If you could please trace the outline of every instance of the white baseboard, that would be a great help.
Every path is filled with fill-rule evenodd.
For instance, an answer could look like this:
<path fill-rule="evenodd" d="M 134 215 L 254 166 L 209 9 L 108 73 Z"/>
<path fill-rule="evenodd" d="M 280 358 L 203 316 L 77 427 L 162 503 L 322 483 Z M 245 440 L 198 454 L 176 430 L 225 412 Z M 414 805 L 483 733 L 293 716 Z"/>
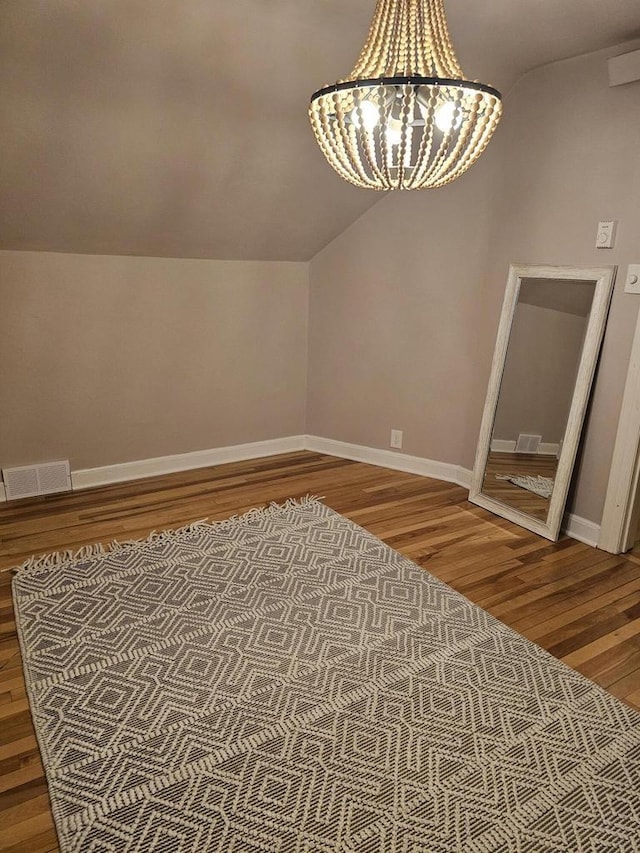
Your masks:
<path fill-rule="evenodd" d="M 516 441 L 499 439 L 492 439 L 491 444 L 491 452 L 516 453 Z M 560 449 L 560 443 L 541 442 L 536 453 L 539 455 L 545 455 L 558 456 Z"/>
<path fill-rule="evenodd" d="M 560 444 L 558 443 L 542 442 L 539 446 L 537 453 L 539 455 L 546 455 L 558 457 L 560 450 Z"/>
<path fill-rule="evenodd" d="M 596 547 L 598 543 L 600 534 L 600 525 L 572 513 L 566 513 L 563 520 L 562 529 L 568 535 L 572 538 L 591 546 Z"/>
<path fill-rule="evenodd" d="M 302 450 L 308 450 L 455 483 L 469 489 L 473 472 L 457 464 L 440 462 L 395 451 L 369 447 L 311 435 L 299 435 L 276 439 L 116 464 L 108 466 L 71 471 L 72 489 L 82 489 L 232 462 L 259 458 Z M 566 513 L 562 528 L 569 536 L 594 547 L 598 544 L 600 529 L 598 524 L 571 513 Z M 0 502 L 6 501 L 5 485 L 0 480 Z"/>
<path fill-rule="evenodd" d="M 490 448 L 492 452 L 498 452 L 511 453 L 515 452 L 516 445 L 516 441 L 510 440 L 496 439 L 492 439 Z"/>
<path fill-rule="evenodd" d="M 318 436 L 306 435 L 305 449 L 353 460 L 420 475 L 455 483 L 466 488 L 470 485 L 472 472 L 456 464 L 440 462 L 395 451 L 385 450 L 324 438 Z"/>
<path fill-rule="evenodd" d="M 472 472 L 458 465 L 440 462 L 395 451 L 378 449 L 315 436 L 299 435 L 276 439 L 133 461 L 94 468 L 75 470 L 71 472 L 72 489 L 78 490 L 238 461 L 271 456 L 305 449 L 438 479 L 456 483 L 466 488 L 470 485 Z M 0 500 L 6 500 L 4 486 L 0 481 Z"/>
<path fill-rule="evenodd" d="M 385 467 L 455 483 L 465 488 L 471 487 L 472 471 L 461 466 L 449 463 L 445 463 L 387 450 L 383 450 L 320 437 L 307 435 L 305 439 L 305 449 Z M 572 537 L 584 543 L 596 547 L 601 527 L 593 522 L 568 512 L 564 517 L 562 530 Z"/>
<path fill-rule="evenodd" d="M 72 471 L 71 478 L 73 490 L 82 489 L 210 466 L 276 455 L 305 449 L 305 436 L 301 435 L 243 444 L 116 464 L 102 467 Z"/>

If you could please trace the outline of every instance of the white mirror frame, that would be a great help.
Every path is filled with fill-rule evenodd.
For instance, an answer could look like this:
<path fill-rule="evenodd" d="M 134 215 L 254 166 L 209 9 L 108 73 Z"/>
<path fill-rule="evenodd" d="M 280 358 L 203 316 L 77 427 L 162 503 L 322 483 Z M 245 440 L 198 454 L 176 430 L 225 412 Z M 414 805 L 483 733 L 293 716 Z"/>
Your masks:
<path fill-rule="evenodd" d="M 553 541 L 558 539 L 572 473 L 603 336 L 616 272 L 616 266 L 588 268 L 564 266 L 511 265 L 500 320 L 469 495 L 469 501 Z M 546 521 L 542 521 L 482 493 L 485 470 L 490 449 L 491 437 L 513 320 L 523 279 L 532 279 L 594 281 L 595 289 L 576 378 L 573 395 Z"/>

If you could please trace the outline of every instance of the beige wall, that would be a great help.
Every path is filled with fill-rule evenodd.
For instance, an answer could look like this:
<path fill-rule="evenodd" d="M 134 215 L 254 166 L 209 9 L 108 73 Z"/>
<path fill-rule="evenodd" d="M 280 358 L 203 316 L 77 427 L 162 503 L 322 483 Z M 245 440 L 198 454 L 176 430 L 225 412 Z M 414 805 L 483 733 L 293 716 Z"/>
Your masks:
<path fill-rule="evenodd" d="M 312 260 L 310 315 L 308 431 L 383 448 L 388 447 L 390 427 L 405 429 L 405 451 L 437 460 L 472 467 L 509 263 L 621 266 L 574 489 L 568 505 L 571 510 L 598 523 L 601 515 L 633 330 L 640 298 L 622 293 L 627 263 L 640 261 L 640 135 L 639 84 L 608 88 L 606 57 L 640 45 L 633 44 L 540 68 L 523 78 L 507 99 L 502 126 L 481 160 L 462 179 L 438 191 L 387 196 Z M 609 218 L 620 219 L 616 248 L 610 251 L 595 250 L 596 222 Z"/>
<path fill-rule="evenodd" d="M 517 441 L 519 433 L 541 435 L 543 443 L 559 444 L 564 438 L 586 327 L 586 317 L 519 301 L 514 314 L 496 411 L 492 437 L 497 440 Z"/>
<path fill-rule="evenodd" d="M 489 223 L 486 210 L 492 199 L 494 158 L 490 147 L 481 161 L 457 182 L 436 191 L 390 194 L 311 260 L 308 427 L 309 433 L 375 447 L 388 448 L 391 428 L 404 430 L 404 452 L 445 462 L 458 463 L 463 452 L 464 424 L 471 362 L 475 357 L 477 296 L 486 259 Z"/>
<path fill-rule="evenodd" d="M 76 469 L 304 433 L 308 296 L 308 265 L 303 263 L 235 262 L 11 252 L 0 252 L 0 467 L 68 457 Z"/>

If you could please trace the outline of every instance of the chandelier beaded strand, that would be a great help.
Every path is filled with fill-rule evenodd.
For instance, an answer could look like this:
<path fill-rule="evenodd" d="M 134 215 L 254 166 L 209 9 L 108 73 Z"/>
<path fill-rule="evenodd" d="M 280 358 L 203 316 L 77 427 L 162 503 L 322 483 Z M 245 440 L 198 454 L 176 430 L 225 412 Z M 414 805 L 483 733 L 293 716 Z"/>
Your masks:
<path fill-rule="evenodd" d="M 364 48 L 349 78 L 324 87 L 313 94 L 309 109 L 310 120 L 318 143 L 328 162 L 342 178 L 360 187 L 382 190 L 438 187 L 451 182 L 462 174 L 476 161 L 491 139 L 502 112 L 501 95 L 495 88 L 475 81 L 465 80 L 450 39 L 442 0 L 378 0 Z"/>

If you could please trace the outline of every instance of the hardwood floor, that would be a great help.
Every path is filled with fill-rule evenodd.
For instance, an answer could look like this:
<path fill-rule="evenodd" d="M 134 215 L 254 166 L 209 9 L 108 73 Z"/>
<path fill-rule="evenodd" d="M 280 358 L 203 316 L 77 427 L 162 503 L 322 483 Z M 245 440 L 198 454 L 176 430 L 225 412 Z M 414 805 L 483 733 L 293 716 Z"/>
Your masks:
<path fill-rule="evenodd" d="M 220 519 L 262 504 L 311 493 L 324 496 L 325 502 L 415 561 L 508 624 L 631 705 L 640 709 L 640 554 L 613 556 L 567 538 L 553 544 L 467 502 L 465 490 L 455 485 L 310 452 L 299 453 L 203 469 L 85 491 L 0 505 L 0 568 L 14 567 L 32 554 L 78 548 L 85 543 L 140 538 L 154 529 L 171 528 L 199 518 Z M 43 853 L 58 850 L 43 773 L 26 699 L 10 592 L 10 572 L 0 573 L 0 850 L 13 853 Z"/>

